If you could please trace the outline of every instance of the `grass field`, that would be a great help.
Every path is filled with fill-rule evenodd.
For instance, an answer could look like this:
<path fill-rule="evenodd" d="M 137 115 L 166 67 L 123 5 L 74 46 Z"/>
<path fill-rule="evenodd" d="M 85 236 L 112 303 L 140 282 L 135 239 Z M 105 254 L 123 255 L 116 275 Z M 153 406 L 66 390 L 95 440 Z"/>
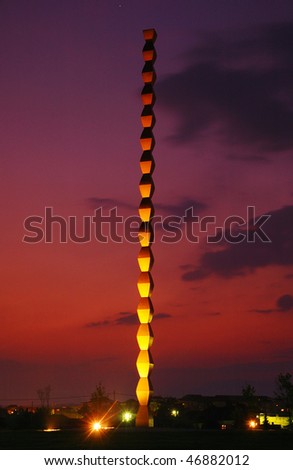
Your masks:
<path fill-rule="evenodd" d="M 132 428 L 127 430 L 117 429 L 88 434 L 82 430 L 64 430 L 57 432 L 28 431 L 6 430 L 0 431 L 0 449 L 27 449 L 31 450 L 44 449 L 86 449 L 124 449 L 128 450 L 141 449 L 161 449 L 232 450 L 264 450 L 268 449 L 293 450 L 293 433 L 289 431 L 204 431 L 160 429 L 138 430 Z"/>

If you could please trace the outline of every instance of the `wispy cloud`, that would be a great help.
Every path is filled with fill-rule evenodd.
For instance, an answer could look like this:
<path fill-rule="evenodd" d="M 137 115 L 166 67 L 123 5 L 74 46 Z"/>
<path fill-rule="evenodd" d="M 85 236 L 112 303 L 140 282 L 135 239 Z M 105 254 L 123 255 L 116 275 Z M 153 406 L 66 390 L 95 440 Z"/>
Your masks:
<path fill-rule="evenodd" d="M 211 312 L 207 312 L 206 311 L 205 316 L 214 317 L 221 316 L 222 314 L 221 312 L 217 311 L 213 311 Z"/>
<path fill-rule="evenodd" d="M 159 320 L 168 318 L 172 317 L 172 315 L 167 313 L 157 313 L 154 318 L 156 319 L 154 320 Z"/>
<path fill-rule="evenodd" d="M 127 312 L 120 312 L 118 315 L 118 317 L 114 319 L 113 323 L 117 325 L 133 325 L 138 323 L 138 319 L 136 314 L 135 313 Z"/>
<path fill-rule="evenodd" d="M 270 314 L 276 311 L 274 310 L 276 309 L 256 309 L 252 310 L 253 312 L 263 314 Z"/>
<path fill-rule="evenodd" d="M 83 327 L 90 328 L 101 328 L 109 326 L 113 326 L 117 325 L 120 326 L 127 325 L 125 326 L 132 325 L 138 325 L 139 321 L 136 313 L 128 312 L 123 311 L 116 314 L 113 318 L 101 321 L 94 321 L 86 323 Z M 162 320 L 173 317 L 171 314 L 162 312 L 163 313 L 155 313 L 154 320 Z"/>
<path fill-rule="evenodd" d="M 185 210 L 192 208 L 194 214 L 198 214 L 208 207 L 204 202 L 199 200 L 186 197 L 172 203 L 166 203 L 156 202 L 155 208 L 156 212 L 156 215 L 169 216 L 169 215 L 181 217 L 185 215 Z M 112 198 L 92 197 L 86 198 L 86 203 L 91 209 L 104 208 L 109 210 L 116 207 L 121 210 L 125 209 L 130 210 L 136 215 L 138 215 L 138 207 L 135 205 L 127 202 Z"/>
<path fill-rule="evenodd" d="M 102 321 L 95 321 L 87 323 L 84 326 L 87 328 L 97 328 L 106 326 L 110 324 L 110 321 L 106 320 Z"/>

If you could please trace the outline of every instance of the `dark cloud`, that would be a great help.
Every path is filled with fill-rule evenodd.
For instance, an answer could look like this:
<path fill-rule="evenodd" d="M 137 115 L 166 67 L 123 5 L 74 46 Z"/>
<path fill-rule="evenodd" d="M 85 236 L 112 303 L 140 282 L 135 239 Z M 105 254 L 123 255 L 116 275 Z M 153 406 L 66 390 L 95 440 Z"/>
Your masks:
<path fill-rule="evenodd" d="M 138 321 L 137 314 L 135 313 L 121 312 L 119 317 L 115 320 L 115 324 L 122 325 L 129 325 L 138 324 Z M 171 315 L 167 313 L 155 313 L 154 318 L 156 320 L 160 320 L 164 319 L 172 317 L 171 316 Z"/>
<path fill-rule="evenodd" d="M 122 325 L 138 325 L 139 323 L 138 318 L 136 313 L 126 312 L 119 312 L 112 320 L 96 321 L 90 322 L 85 325 L 83 325 L 87 328 L 98 328 L 107 326 Z M 168 318 L 169 318 L 173 315 L 171 315 L 167 313 L 156 313 L 154 318 L 157 320 L 162 320 Z"/>
<path fill-rule="evenodd" d="M 183 198 L 177 203 L 170 204 L 157 202 L 155 206 L 156 212 L 157 214 L 168 215 L 184 216 L 186 209 L 193 208 L 194 215 L 202 211 L 207 208 L 207 205 L 201 201 L 189 198 Z M 111 198 L 89 197 L 86 201 L 87 205 L 92 209 L 96 209 L 102 207 L 109 209 L 116 207 L 122 209 L 130 209 L 133 213 L 137 214 L 138 207 L 133 204 L 128 203 L 117 199 Z"/>
<path fill-rule="evenodd" d="M 157 313 L 159 314 L 155 314 L 155 320 L 159 320 L 169 318 L 173 316 L 167 313 Z"/>
<path fill-rule="evenodd" d="M 292 310 L 293 310 L 293 296 L 289 294 L 285 294 L 283 295 L 277 299 L 277 306 L 280 312 L 286 312 Z"/>
<path fill-rule="evenodd" d="M 103 320 L 105 321 L 91 322 L 90 322 L 86 324 L 85 325 L 86 328 L 97 328 L 106 326 L 110 324 L 111 323 L 107 320 Z"/>
<path fill-rule="evenodd" d="M 189 65 L 181 72 L 169 75 L 156 84 L 158 104 L 177 115 L 179 125 L 172 140 L 180 144 L 205 136 L 208 129 L 216 129 L 218 138 L 232 144 L 239 144 L 255 151 L 279 151 L 293 148 L 293 91 L 292 87 L 293 77 L 293 24 L 288 22 L 261 26 L 250 31 L 238 31 L 228 37 L 227 33 L 220 33 L 211 41 L 210 36 L 202 41 L 188 56 Z"/>
<path fill-rule="evenodd" d="M 120 325 L 133 325 L 138 323 L 137 315 L 133 313 L 127 312 L 120 312 L 118 318 L 117 317 L 114 321 L 115 324 Z"/>
<path fill-rule="evenodd" d="M 251 310 L 254 312 L 264 314 L 268 314 L 282 312 L 287 312 L 292 310 L 293 312 L 293 296 L 289 294 L 284 294 L 276 300 L 276 304 L 275 308 L 269 309 L 259 309 Z"/>
<path fill-rule="evenodd" d="M 200 260 L 200 264 L 193 269 L 185 272 L 182 276 L 183 281 L 191 281 L 205 278 L 214 275 L 226 278 L 237 276 L 242 276 L 252 272 L 259 267 L 274 266 L 293 266 L 293 206 L 287 206 L 278 210 L 270 212 L 270 217 L 261 228 L 271 241 L 269 242 L 263 242 L 257 235 L 254 242 L 247 242 L 247 232 L 251 238 L 253 233 L 257 234 L 257 222 L 250 220 L 248 224 L 248 232 L 243 231 L 239 232 L 246 237 L 242 242 L 236 244 L 225 241 L 221 243 L 218 251 L 209 251 L 203 254 Z"/>

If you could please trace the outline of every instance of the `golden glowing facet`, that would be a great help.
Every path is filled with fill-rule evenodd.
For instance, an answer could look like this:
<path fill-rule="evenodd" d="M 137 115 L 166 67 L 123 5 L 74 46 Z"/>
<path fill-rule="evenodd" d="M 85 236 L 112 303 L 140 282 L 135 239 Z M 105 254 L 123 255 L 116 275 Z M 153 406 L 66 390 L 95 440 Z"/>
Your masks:
<path fill-rule="evenodd" d="M 140 378 L 137 385 L 136 392 L 139 403 L 143 406 L 147 406 L 149 402 L 149 400 L 152 394 L 152 386 L 148 378 Z"/>
<path fill-rule="evenodd" d="M 150 128 L 154 125 L 153 122 L 154 121 L 153 116 L 148 114 L 149 115 L 141 115 L 141 120 L 142 124 L 145 128 L 150 127 Z"/>
<path fill-rule="evenodd" d="M 139 229 L 138 236 L 141 247 L 149 247 L 153 240 L 153 231 L 151 225 L 148 223 L 143 222 L 140 227 Z"/>
<path fill-rule="evenodd" d="M 155 82 L 156 78 L 156 74 L 153 66 L 152 61 L 147 61 L 144 66 L 144 67 L 142 71 L 142 76 L 144 83 L 149 83 L 153 84 Z"/>
<path fill-rule="evenodd" d="M 155 117 L 151 106 L 144 106 L 143 110 L 141 114 L 141 122 L 143 127 L 146 128 L 151 128 L 154 126 L 155 122 Z"/>
<path fill-rule="evenodd" d="M 151 346 L 153 342 L 153 335 L 152 330 L 150 324 L 141 324 L 139 327 L 137 334 L 137 340 L 140 350 L 148 350 Z"/>
<path fill-rule="evenodd" d="M 156 51 L 152 42 L 153 41 L 147 41 L 144 47 L 142 52 L 143 54 L 143 58 L 145 62 L 151 61 L 154 63 L 156 59 Z"/>
<path fill-rule="evenodd" d="M 153 280 L 151 275 L 150 272 L 141 272 L 139 276 L 137 284 L 140 295 L 140 297 L 150 297 L 152 293 L 153 287 Z"/>
<path fill-rule="evenodd" d="M 143 198 L 141 201 L 139 208 L 139 213 L 140 217 L 143 222 L 149 222 L 153 216 L 154 214 L 154 210 L 152 202 L 150 198 Z"/>
<path fill-rule="evenodd" d="M 150 247 L 142 247 L 138 255 L 138 260 L 139 266 L 141 271 L 144 272 L 150 271 L 153 265 L 154 258 Z"/>
<path fill-rule="evenodd" d="M 146 297 L 148 298 L 141 298 L 138 305 L 137 310 L 138 317 L 141 324 L 143 324 L 150 323 L 152 319 L 154 311 L 152 303 L 150 298 Z"/>
<path fill-rule="evenodd" d="M 145 29 L 143 30 L 143 34 L 145 41 L 150 41 L 155 42 L 156 38 L 157 38 L 157 34 L 155 29 L 153 28 L 149 28 L 151 29 Z"/>
<path fill-rule="evenodd" d="M 141 93 L 142 104 L 143 102 L 144 106 L 149 105 L 153 105 L 155 102 L 155 94 L 153 90 L 153 88 L 151 84 L 145 84 L 145 85 Z"/>
<path fill-rule="evenodd" d="M 143 174 L 152 174 L 154 170 L 155 166 L 154 160 L 151 152 L 149 151 L 144 151 L 140 160 L 140 168 Z"/>
<path fill-rule="evenodd" d="M 140 139 L 141 146 L 143 151 L 150 151 L 154 148 L 155 142 L 155 141 L 151 128 L 145 128 L 142 133 Z"/>
<path fill-rule="evenodd" d="M 150 352 L 145 350 L 143 350 L 139 353 L 136 364 L 138 372 L 140 377 L 148 377 L 153 367 L 153 361 Z"/>
<path fill-rule="evenodd" d="M 153 194 L 154 190 L 154 183 L 151 175 L 149 174 L 143 174 L 141 179 L 140 182 L 139 187 L 140 193 L 142 198 L 151 198 Z"/>

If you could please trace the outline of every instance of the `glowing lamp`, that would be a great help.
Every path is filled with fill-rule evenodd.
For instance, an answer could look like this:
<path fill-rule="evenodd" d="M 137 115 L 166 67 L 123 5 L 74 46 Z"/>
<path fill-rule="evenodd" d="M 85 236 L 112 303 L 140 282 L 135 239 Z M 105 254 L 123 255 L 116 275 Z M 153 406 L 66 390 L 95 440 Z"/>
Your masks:
<path fill-rule="evenodd" d="M 61 430 L 60 428 L 53 428 L 49 427 L 45 429 L 42 430 L 45 432 L 57 432 Z"/>
<path fill-rule="evenodd" d="M 97 431 L 96 432 L 101 430 L 102 427 L 100 422 L 96 421 L 94 422 L 93 422 L 91 426 L 93 431 Z"/>
<path fill-rule="evenodd" d="M 122 421 L 126 422 L 130 422 L 133 418 L 133 414 L 131 412 L 127 411 L 125 411 L 122 416 Z"/>

